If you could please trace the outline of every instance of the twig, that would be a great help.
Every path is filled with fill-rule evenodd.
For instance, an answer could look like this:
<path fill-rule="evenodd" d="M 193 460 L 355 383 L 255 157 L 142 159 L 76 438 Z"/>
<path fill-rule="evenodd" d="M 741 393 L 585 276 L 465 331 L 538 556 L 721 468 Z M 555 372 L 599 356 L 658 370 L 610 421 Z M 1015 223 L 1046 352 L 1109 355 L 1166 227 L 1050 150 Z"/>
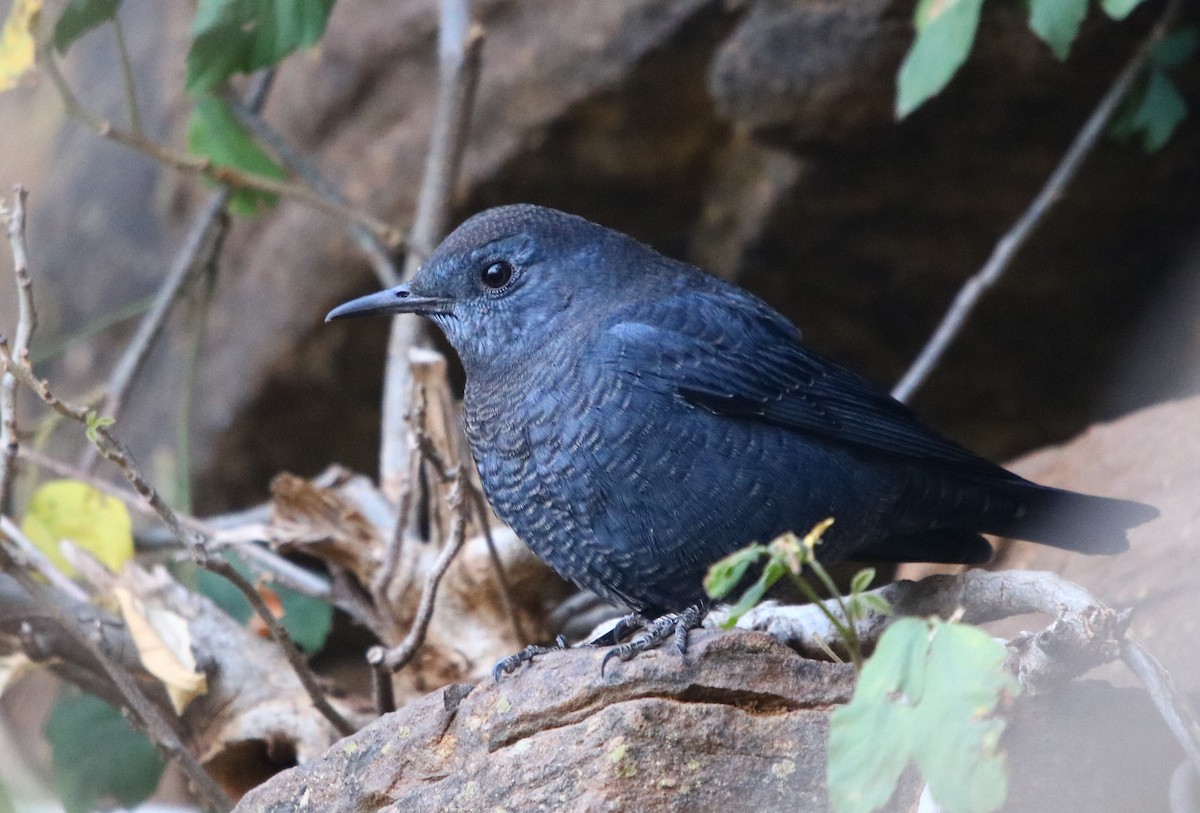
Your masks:
<path fill-rule="evenodd" d="M 1146 687 L 1155 706 L 1186 754 L 1195 776 L 1200 776 L 1200 724 L 1189 702 L 1174 684 L 1170 675 L 1158 660 L 1137 640 L 1127 636 L 1122 647 L 1121 657 L 1131 671 L 1136 674 Z"/>
<path fill-rule="evenodd" d="M 130 119 L 130 128 L 134 133 L 143 134 L 143 129 L 140 111 L 136 96 L 136 86 L 134 81 L 131 61 L 123 29 L 119 19 L 119 15 L 114 14 L 111 20 L 114 32 L 124 88 Z"/>
<path fill-rule="evenodd" d="M 231 569 L 225 560 L 209 551 L 210 540 L 205 534 L 185 529 L 179 517 L 143 475 L 124 446 L 111 433 L 106 426 L 96 423 L 94 413 L 63 401 L 53 394 L 45 380 L 39 380 L 27 363 L 14 359 L 5 338 L 0 337 L 0 359 L 6 369 L 33 391 L 53 410 L 88 427 L 102 456 L 117 466 L 139 495 L 147 502 L 185 548 L 189 550 L 198 565 L 226 577 L 242 592 L 261 617 L 275 640 L 284 650 L 315 707 L 342 733 L 349 725 L 329 704 L 302 656 L 294 659 L 295 645 L 250 584 L 238 575 L 236 579 L 229 576 Z"/>
<path fill-rule="evenodd" d="M 362 212 L 326 199 L 303 186 L 242 172 L 231 167 L 212 164 L 210 160 L 178 152 L 138 134 L 115 127 L 109 122 L 95 117 L 86 111 L 70 89 L 57 66 L 54 58 L 48 50 L 43 63 L 57 88 L 70 115 L 84 123 L 100 135 L 151 157 L 163 164 L 183 172 L 201 175 L 219 183 L 238 188 L 254 190 L 292 199 L 349 223 L 358 223 L 371 231 L 386 245 L 397 248 L 403 244 L 403 235 L 394 227 Z"/>
<path fill-rule="evenodd" d="M 897 616 L 948 616 L 959 610 L 965 622 L 979 624 L 1028 613 L 1040 613 L 1057 618 L 1054 625 L 1037 637 L 1056 636 L 1060 620 L 1076 627 L 1084 655 L 1075 674 L 1099 663 L 1097 655 L 1106 651 L 1109 660 L 1121 657 L 1146 687 L 1157 709 L 1199 773 L 1200 769 L 1200 723 L 1187 698 L 1174 687 L 1166 670 L 1135 640 L 1124 633 L 1130 619 L 1126 613 L 1116 613 L 1079 586 L 1049 572 L 969 570 L 961 575 L 934 575 L 919 581 L 898 581 L 870 592 L 886 599 Z M 764 631 L 806 654 L 816 655 L 821 649 L 813 640 L 837 635 L 832 624 L 819 609 L 810 605 L 780 607 L 763 604 L 742 616 L 737 626 Z M 871 612 L 854 623 L 863 645 L 876 643 L 892 617 Z M 1024 675 L 1022 679 L 1044 686 L 1043 675 Z M 1058 668 L 1058 677 L 1074 676 L 1071 672 Z M 1118 647 L 1108 646 L 1115 634 Z"/>
<path fill-rule="evenodd" d="M 114 367 L 104 388 L 104 400 L 98 411 L 116 421 L 122 412 L 126 394 L 162 333 L 171 310 L 183 290 L 198 270 L 207 266 L 219 251 L 223 234 L 229 222 L 223 215 L 233 193 L 229 187 L 224 187 L 211 195 L 194 222 L 164 279 L 148 312 L 143 316 L 137 330 Z M 261 107 L 273 82 L 274 70 L 266 70 L 256 76 L 247 94 L 248 102 L 255 108 Z M 96 448 L 89 444 L 81 460 L 81 468 L 90 470 L 95 462 Z"/>
<path fill-rule="evenodd" d="M 226 578 L 239 590 L 265 623 L 272 637 L 277 641 L 317 710 L 328 720 L 343 737 L 353 734 L 357 729 L 329 704 L 304 656 L 262 598 L 259 592 L 227 561 L 218 555 L 211 557 L 202 565 L 207 569 Z"/>
<path fill-rule="evenodd" d="M 14 347 L 18 353 L 25 353 L 37 322 L 36 311 L 33 304 L 25 238 L 27 190 L 18 185 L 14 191 L 14 200 L 11 212 L 0 204 L 0 213 L 5 221 L 13 259 L 18 296 L 18 319 L 14 340 Z M 19 445 L 16 415 L 15 377 L 6 373 L 0 381 L 0 444 L 3 448 L 3 461 L 0 465 L 0 511 L 7 510 L 17 467 L 16 462 Z"/>
<path fill-rule="evenodd" d="M 296 149 L 257 112 L 234 100 L 230 106 L 241 123 L 253 133 L 255 137 L 268 146 L 278 159 L 288 168 L 304 179 L 318 194 L 341 205 L 347 205 L 347 200 L 335 186 L 323 176 L 313 161 Z M 378 280 L 383 287 L 390 288 L 399 284 L 401 276 L 389 250 L 371 230 L 358 223 L 351 223 L 349 227 L 352 235 L 370 262 Z"/>
<path fill-rule="evenodd" d="M 962 287 L 932 337 L 891 393 L 898 401 L 906 402 L 918 390 L 954 340 L 982 296 L 1002 275 L 1024 243 L 1054 205 L 1063 197 L 1067 187 L 1103 132 L 1116 109 L 1140 75 L 1154 48 L 1166 34 L 1181 7 L 1181 0 L 1170 0 L 1156 24 L 1096 107 L 1043 187 L 1025 212 L 997 243 L 985 264 Z"/>
<path fill-rule="evenodd" d="M 226 577 L 241 591 L 259 614 L 276 641 L 283 649 L 315 707 L 344 735 L 354 730 L 329 704 L 310 669 L 287 634 L 253 588 L 221 556 L 211 553 L 208 534 L 185 528 L 181 520 L 142 473 L 127 450 L 111 433 L 105 423 L 97 420 L 95 412 L 64 401 L 53 394 L 47 381 L 38 378 L 29 364 L 27 350 L 17 359 L 6 338 L 0 336 L 0 360 L 5 370 L 36 394 L 53 411 L 86 427 L 89 438 L 105 458 L 117 466 L 139 495 L 146 501 L 184 547 L 190 551 L 197 564 Z M 32 286 L 18 286 L 18 296 L 32 301 Z"/>
<path fill-rule="evenodd" d="M 396 711 L 395 695 L 392 680 L 392 671 L 387 668 L 386 663 L 387 650 L 381 646 L 375 646 L 367 651 L 367 661 L 371 668 L 372 682 L 372 694 L 377 714 L 381 716 Z"/>
<path fill-rule="evenodd" d="M 470 0 L 442 0 L 439 30 L 439 81 L 434 123 L 405 264 L 403 278 L 408 280 L 445 231 L 450 199 L 461 165 L 480 68 L 483 36 L 480 28 L 470 25 Z M 385 493 L 395 500 L 401 491 L 400 482 L 408 468 L 408 449 L 404 421 L 411 389 L 408 350 L 426 340 L 428 328 L 419 317 L 409 314 L 392 318 L 384 379 L 380 463 L 380 483 Z"/>
<path fill-rule="evenodd" d="M 18 453 L 20 459 L 67 479 L 77 480 L 122 502 L 127 506 L 148 516 L 158 517 L 157 512 L 145 503 L 138 494 L 107 481 L 72 464 L 52 458 L 31 448 L 21 447 Z M 200 533 L 209 534 L 209 530 L 203 522 L 187 515 L 179 514 L 180 520 L 185 527 Z"/>
<path fill-rule="evenodd" d="M 49 560 L 8 516 L 0 515 L 0 533 L 20 550 L 25 559 L 26 570 L 32 569 L 41 575 L 46 582 L 67 597 L 78 602 L 87 602 L 89 598 L 82 588 L 52 564 Z"/>
<path fill-rule="evenodd" d="M 151 307 L 142 318 L 134 335 L 127 345 L 109 377 L 104 389 L 104 399 L 98 411 L 105 416 L 118 419 L 123 410 L 126 394 L 148 357 L 164 328 L 168 317 L 183 288 L 192 277 L 193 271 L 204 266 L 212 248 L 218 243 L 217 234 L 226 227 L 227 222 L 222 216 L 232 194 L 231 189 L 223 188 L 213 193 L 203 207 L 161 284 Z M 88 471 L 93 467 L 97 448 L 90 445 L 81 460 L 80 467 Z"/>
<path fill-rule="evenodd" d="M 76 624 L 53 597 L 48 588 L 33 578 L 8 547 L 0 543 L 0 568 L 6 571 L 44 611 L 87 651 L 93 656 L 116 687 L 142 729 L 163 753 L 182 768 L 195 787 L 196 792 L 207 805 L 219 811 L 228 811 L 233 807 L 232 802 L 191 751 L 186 748 L 177 733 L 167 722 L 158 709 L 141 690 L 133 676 L 107 653 L 101 643 L 98 635 L 92 635 Z"/>
<path fill-rule="evenodd" d="M 437 592 L 441 581 L 454 558 L 465 543 L 467 520 L 463 493 L 466 474 L 460 466 L 456 471 L 447 499 L 455 513 L 446 544 L 429 575 L 423 589 L 414 623 L 403 641 L 394 648 L 381 652 L 382 647 L 374 647 L 368 653 L 368 662 L 381 662 L 392 672 L 398 671 L 410 661 L 424 641 L 432 615 Z"/>

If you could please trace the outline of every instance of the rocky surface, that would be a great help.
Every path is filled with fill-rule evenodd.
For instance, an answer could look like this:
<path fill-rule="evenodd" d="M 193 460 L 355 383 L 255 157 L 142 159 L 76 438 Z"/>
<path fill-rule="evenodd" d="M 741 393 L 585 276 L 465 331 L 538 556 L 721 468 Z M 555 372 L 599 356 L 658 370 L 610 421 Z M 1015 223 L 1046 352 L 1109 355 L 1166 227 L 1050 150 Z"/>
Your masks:
<path fill-rule="evenodd" d="M 283 774 L 244 797 L 238 810 L 392 810 L 397 811 L 674 810 L 822 809 L 825 805 L 823 745 L 827 737 L 829 710 L 850 697 L 853 671 L 848 667 L 804 660 L 763 634 L 698 632 L 682 666 L 673 651 L 660 651 L 626 664 L 610 664 L 606 679 L 598 673 L 602 651 L 558 651 L 538 659 L 533 666 L 496 684 L 447 686 L 332 747 L 326 757 Z"/>

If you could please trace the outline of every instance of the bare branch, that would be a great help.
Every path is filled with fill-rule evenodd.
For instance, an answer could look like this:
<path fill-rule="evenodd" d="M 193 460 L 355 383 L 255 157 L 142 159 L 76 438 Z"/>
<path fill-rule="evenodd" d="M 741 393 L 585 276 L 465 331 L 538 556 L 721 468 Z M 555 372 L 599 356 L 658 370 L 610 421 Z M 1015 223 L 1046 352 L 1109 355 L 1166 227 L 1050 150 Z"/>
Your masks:
<path fill-rule="evenodd" d="M 271 127 L 259 113 L 238 102 L 233 102 L 231 106 L 239 121 L 267 146 L 284 165 L 301 177 L 320 195 L 340 205 L 347 205 L 346 199 L 337 188 L 323 176 L 313 161 L 292 146 L 275 128 Z M 401 278 L 400 272 L 393 260 L 388 247 L 382 243 L 374 232 L 359 223 L 351 223 L 349 228 L 360 248 L 369 260 L 378 280 L 383 287 L 388 288 L 398 285 Z"/>
<path fill-rule="evenodd" d="M 143 134 L 142 120 L 136 94 L 136 88 L 131 61 L 123 28 L 118 15 L 114 14 L 111 21 L 113 27 L 121 71 L 122 80 L 130 119 L 130 128 L 134 133 Z"/>
<path fill-rule="evenodd" d="M 142 691 L 132 674 L 107 653 L 98 634 L 91 634 L 76 623 L 62 608 L 46 586 L 37 581 L 23 566 L 6 545 L 0 543 L 0 568 L 6 571 L 34 601 L 38 606 L 94 657 L 113 684 L 147 736 L 173 761 L 181 767 L 194 785 L 197 793 L 206 804 L 217 810 L 226 811 L 232 809 L 232 802 L 191 752 L 184 745 L 179 736 L 158 709 Z"/>
<path fill-rule="evenodd" d="M 1136 639 L 1126 637 L 1121 655 L 1126 664 L 1142 681 L 1149 692 L 1153 702 L 1187 756 L 1194 776 L 1200 777 L 1200 725 L 1195 712 L 1187 698 L 1175 685 L 1170 675 L 1158 660 Z"/>
<path fill-rule="evenodd" d="M 958 334 L 985 292 L 998 281 L 1022 246 L 1051 209 L 1064 195 L 1066 188 L 1104 131 L 1114 112 L 1141 74 L 1152 51 L 1169 30 L 1181 6 L 1180 0 L 1170 0 L 1157 23 L 1098 104 L 1045 184 L 1028 208 L 1000 240 L 981 269 L 964 284 L 929 341 L 891 393 L 898 401 L 905 402 L 920 388 Z"/>
<path fill-rule="evenodd" d="M 8 516 L 0 515 L 0 533 L 19 549 L 24 558 L 25 569 L 35 571 L 50 585 L 67 597 L 78 602 L 88 602 L 88 595 L 73 581 L 52 564 L 36 546 Z"/>
<path fill-rule="evenodd" d="M 427 157 L 403 277 L 409 279 L 445 232 L 449 203 L 462 161 L 480 68 L 483 36 L 480 28 L 466 25 L 470 18 L 469 0 L 442 0 L 439 34 L 439 87 L 430 149 Z M 385 494 L 395 501 L 400 495 L 409 452 L 404 424 L 411 387 L 411 375 L 408 369 L 408 350 L 426 340 L 428 327 L 420 318 L 410 314 L 394 317 L 391 325 L 385 374 L 381 438 L 380 483 Z"/>
<path fill-rule="evenodd" d="M 145 500 L 178 540 L 192 555 L 197 564 L 227 578 L 244 594 L 266 625 L 272 636 L 283 649 L 315 707 L 343 734 L 353 732 L 353 727 L 329 705 L 314 676 L 293 642 L 254 589 L 220 556 L 210 550 L 210 537 L 202 531 L 185 528 L 183 522 L 140 471 L 129 452 L 111 433 L 105 424 L 97 420 L 94 411 L 64 401 L 53 394 L 47 381 L 38 378 L 29 364 L 27 349 L 16 358 L 6 338 L 0 337 L 0 359 L 6 372 L 30 389 L 48 406 L 58 414 L 82 424 L 101 455 L 118 467 L 137 493 Z M 19 295 L 31 303 L 32 285 L 17 286 Z"/>
<path fill-rule="evenodd" d="M 224 577 L 239 590 L 266 625 L 271 635 L 280 646 L 317 710 L 328 720 L 343 737 L 356 732 L 356 727 L 345 719 L 328 701 L 306 659 L 257 591 L 230 563 L 220 556 L 212 556 L 202 565 L 207 569 Z"/>
<path fill-rule="evenodd" d="M 454 558 L 462 548 L 466 537 L 467 513 L 465 509 L 464 490 L 465 472 L 460 465 L 456 472 L 447 500 L 455 512 L 447 542 L 429 575 L 423 589 L 417 614 L 412 627 L 401 644 L 381 654 L 382 647 L 377 647 L 368 652 L 368 661 L 372 663 L 381 662 L 392 672 L 398 671 L 410 661 L 424 641 L 432 615 L 439 585 Z"/>
<path fill-rule="evenodd" d="M 241 189 L 250 189 L 294 200 L 349 223 L 357 223 L 368 229 L 386 245 L 394 248 L 403 245 L 403 236 L 396 228 L 365 213 L 326 199 L 304 186 L 242 172 L 231 167 L 216 165 L 209 160 L 178 152 L 138 134 L 115 127 L 109 122 L 95 117 L 88 113 L 72 92 L 51 54 L 47 51 L 46 58 L 42 61 L 58 90 L 70 115 L 84 123 L 100 135 L 151 157 L 165 165 L 186 173 L 201 175 L 219 183 Z"/>
<path fill-rule="evenodd" d="M 10 211 L 0 203 L 0 213 L 5 221 L 13 259 L 18 301 L 18 320 L 14 337 L 14 347 L 17 353 L 26 353 L 38 320 L 32 297 L 32 282 L 29 274 L 25 234 L 27 190 L 18 185 L 14 190 L 14 201 Z M 3 461 L 0 465 L 0 510 L 7 509 L 16 472 L 16 462 L 19 445 L 16 415 L 15 378 L 6 373 L 0 381 L 0 445 L 3 449 Z"/>
<path fill-rule="evenodd" d="M 198 215 L 157 292 L 152 306 L 143 317 L 134 335 L 124 350 L 113 370 L 104 389 L 104 399 L 99 409 L 100 413 L 115 420 L 121 415 L 129 388 L 140 371 L 165 326 L 168 317 L 180 294 L 195 272 L 208 264 L 214 248 L 219 244 L 218 234 L 227 227 L 227 220 L 222 216 L 232 194 L 230 189 L 222 188 L 211 195 Z M 81 468 L 90 468 L 90 459 L 81 464 Z M 94 451 L 88 457 L 94 460 Z"/>

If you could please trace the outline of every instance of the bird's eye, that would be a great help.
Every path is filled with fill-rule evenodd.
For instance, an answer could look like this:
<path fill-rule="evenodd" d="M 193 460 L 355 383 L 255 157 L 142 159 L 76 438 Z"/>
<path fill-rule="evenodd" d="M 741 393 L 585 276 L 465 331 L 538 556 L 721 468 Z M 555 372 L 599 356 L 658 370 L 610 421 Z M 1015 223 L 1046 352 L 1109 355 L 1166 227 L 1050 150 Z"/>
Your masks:
<path fill-rule="evenodd" d="M 481 280 L 486 287 L 493 289 L 499 289 L 505 286 L 512 278 L 514 270 L 511 264 L 506 261 L 494 261 L 482 271 Z"/>

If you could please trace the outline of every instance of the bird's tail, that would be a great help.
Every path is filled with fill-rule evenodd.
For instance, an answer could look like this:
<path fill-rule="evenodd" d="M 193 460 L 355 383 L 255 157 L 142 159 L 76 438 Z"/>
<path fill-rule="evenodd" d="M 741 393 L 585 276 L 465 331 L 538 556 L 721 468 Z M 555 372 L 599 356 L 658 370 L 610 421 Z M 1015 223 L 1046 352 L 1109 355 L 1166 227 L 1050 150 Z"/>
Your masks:
<path fill-rule="evenodd" d="M 1027 481 L 1019 481 L 1004 488 L 1018 508 L 1014 511 L 988 518 L 988 526 L 979 530 L 1007 537 L 1033 541 L 1067 550 L 1090 554 L 1113 554 L 1125 551 L 1129 546 L 1126 530 L 1158 517 L 1158 510 L 1148 505 L 1132 501 L 1095 496 L 1043 486 Z"/>

